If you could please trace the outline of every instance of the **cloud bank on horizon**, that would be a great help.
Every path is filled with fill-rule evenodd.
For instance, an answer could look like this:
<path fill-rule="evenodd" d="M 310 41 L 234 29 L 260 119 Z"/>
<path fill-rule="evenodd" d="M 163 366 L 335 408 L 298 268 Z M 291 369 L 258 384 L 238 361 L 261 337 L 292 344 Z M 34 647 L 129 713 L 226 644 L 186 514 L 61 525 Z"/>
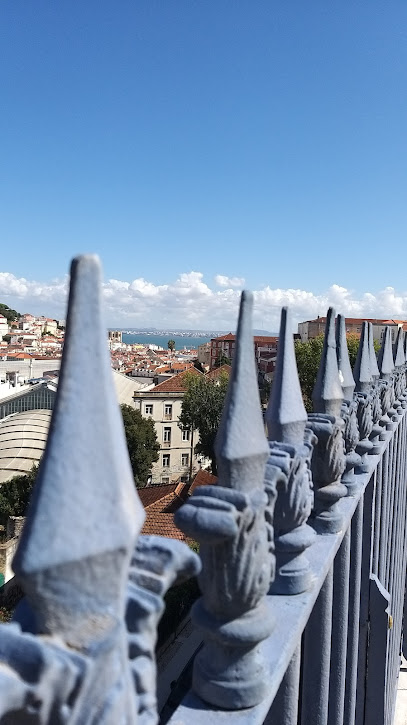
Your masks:
<path fill-rule="evenodd" d="M 201 329 L 235 329 L 240 292 L 245 279 L 220 275 L 214 277 L 215 284 L 213 288 L 204 281 L 202 272 L 181 273 L 175 282 L 157 285 L 140 277 L 130 282 L 110 279 L 102 284 L 106 307 L 106 322 L 108 326 Z M 269 285 L 255 291 L 254 327 L 274 331 L 278 331 L 281 306 L 289 306 L 294 323 L 324 315 L 330 305 L 346 316 L 362 318 L 407 319 L 407 292 L 398 292 L 392 287 L 387 287 L 377 292 L 367 292 L 356 294 L 342 286 L 335 284 L 321 294 L 299 289 L 273 289 Z M 0 301 L 22 312 L 31 312 L 61 319 L 65 318 L 69 278 L 55 279 L 48 282 L 39 282 L 17 277 L 9 272 L 1 272 L 0 277 Z"/>

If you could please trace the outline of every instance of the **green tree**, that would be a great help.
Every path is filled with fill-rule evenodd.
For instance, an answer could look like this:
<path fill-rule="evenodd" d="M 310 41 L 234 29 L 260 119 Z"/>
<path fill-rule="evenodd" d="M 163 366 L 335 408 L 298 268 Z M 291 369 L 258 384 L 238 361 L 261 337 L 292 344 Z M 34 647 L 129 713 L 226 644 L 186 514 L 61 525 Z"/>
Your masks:
<path fill-rule="evenodd" d="M 131 465 L 137 489 L 145 486 L 151 473 L 152 464 L 157 461 L 159 457 L 158 452 L 160 448 L 157 439 L 154 422 L 151 418 L 144 418 L 139 410 L 137 410 L 126 404 L 121 404 L 121 409 L 126 438 Z"/>
<path fill-rule="evenodd" d="M 312 392 L 314 387 L 322 353 L 324 339 L 323 334 L 304 342 L 300 341 L 295 341 L 295 352 L 299 378 L 305 407 L 308 412 L 312 412 Z M 358 335 L 347 335 L 347 341 L 350 363 L 353 370 L 356 359 L 359 343 Z M 379 343 L 374 340 L 374 346 L 377 353 L 379 348 Z"/>
<path fill-rule="evenodd" d="M 2 303 L 0 303 L 0 314 L 4 316 L 8 321 L 8 322 L 12 322 L 18 319 L 20 315 L 16 310 L 10 308 L 6 305 Z"/>
<path fill-rule="evenodd" d="M 33 487 L 35 483 L 38 471 L 38 465 L 34 464 L 30 472 L 24 475 L 18 475 L 3 484 L 0 489 L 0 518 L 4 523 L 9 516 L 25 516 Z"/>
<path fill-rule="evenodd" d="M 214 450 L 214 444 L 222 413 L 230 375 L 221 371 L 216 379 L 205 376 L 189 374 L 184 377 L 187 389 L 183 399 L 180 423 L 186 428 L 198 430 L 199 438 L 195 448 L 195 452 L 211 459 L 212 474 L 216 475 L 217 471 L 216 460 Z"/>
<path fill-rule="evenodd" d="M 226 356 L 223 351 L 220 351 L 215 361 L 214 366 L 216 368 L 218 368 L 224 365 L 231 365 L 231 359 Z"/>
<path fill-rule="evenodd" d="M 168 349 L 172 352 L 171 353 L 174 351 L 176 344 L 174 340 L 172 339 L 170 339 L 167 344 Z"/>

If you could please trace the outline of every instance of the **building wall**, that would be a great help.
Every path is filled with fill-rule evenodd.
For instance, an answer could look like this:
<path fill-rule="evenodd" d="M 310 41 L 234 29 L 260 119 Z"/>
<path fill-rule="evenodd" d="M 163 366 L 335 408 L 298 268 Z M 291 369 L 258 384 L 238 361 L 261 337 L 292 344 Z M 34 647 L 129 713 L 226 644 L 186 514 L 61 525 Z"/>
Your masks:
<path fill-rule="evenodd" d="M 213 338 L 211 341 L 211 360 L 210 365 L 211 371 L 215 366 L 215 364 L 218 359 L 220 354 L 222 353 L 232 361 L 234 356 L 236 342 L 234 336 L 229 339 L 223 340 L 220 338 Z M 267 351 L 277 353 L 277 343 L 276 338 L 269 338 L 271 339 L 263 338 L 258 339 L 254 338 L 254 351 L 257 363 L 259 363 L 260 353 Z"/>
<path fill-rule="evenodd" d="M 303 322 L 298 324 L 298 332 L 301 338 L 301 341 L 307 341 L 325 333 L 326 322 L 324 317 L 318 320 Z M 362 333 L 363 319 L 351 322 L 345 319 L 346 332 L 349 334 L 355 334 L 359 336 Z M 381 342 L 385 331 L 386 325 L 372 323 L 373 335 L 374 340 Z M 395 323 L 388 325 L 391 330 L 392 340 L 393 344 L 395 342 L 399 326 L 403 326 Z"/>
<path fill-rule="evenodd" d="M 158 441 L 160 446 L 159 459 L 152 467 L 152 484 L 167 483 L 177 480 L 181 477 L 189 478 L 191 454 L 191 433 L 188 440 L 183 440 L 183 434 L 178 424 L 182 406 L 182 394 L 174 395 L 169 394 L 160 396 L 146 393 L 135 393 L 135 406 L 138 407 L 144 417 L 151 417 L 154 421 Z M 192 451 L 193 472 L 197 471 L 199 467 L 198 460 Z M 166 406 L 172 406 L 171 415 L 166 410 Z M 197 441 L 197 431 L 194 435 L 193 446 Z M 187 462 L 183 461 L 183 455 L 188 457 Z M 169 465 L 166 464 L 169 459 Z"/>
<path fill-rule="evenodd" d="M 108 339 L 113 342 L 117 342 L 122 343 L 122 331 L 109 331 L 108 334 Z"/>
<path fill-rule="evenodd" d="M 207 342 L 198 346 L 197 350 L 198 356 L 198 360 L 202 365 L 210 367 L 211 362 L 211 342 Z"/>
<path fill-rule="evenodd" d="M 233 359 L 235 348 L 235 340 L 230 339 L 226 340 L 216 339 L 216 338 L 211 340 L 210 365 L 211 370 L 216 366 L 214 365 L 222 352 L 229 360 Z"/>
<path fill-rule="evenodd" d="M 6 399 L 0 402 L 0 419 L 12 414 L 33 410 L 53 410 L 56 396 L 55 391 L 48 388 L 47 384 L 43 383 L 32 387 L 23 391 L 19 394 L 13 395 L 12 399 Z"/>
<path fill-rule="evenodd" d="M 38 378 L 43 377 L 44 372 L 46 372 L 60 369 L 61 362 L 61 358 L 57 358 L 49 357 L 49 359 L 28 359 L 0 360 L 0 374 L 10 372 L 15 372 L 19 375 L 26 378 Z"/>

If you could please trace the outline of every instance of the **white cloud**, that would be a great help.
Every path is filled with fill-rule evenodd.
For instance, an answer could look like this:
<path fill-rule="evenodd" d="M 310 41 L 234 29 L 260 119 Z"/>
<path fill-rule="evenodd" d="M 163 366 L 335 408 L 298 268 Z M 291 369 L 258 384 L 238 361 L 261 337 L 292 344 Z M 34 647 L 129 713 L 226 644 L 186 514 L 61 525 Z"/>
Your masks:
<path fill-rule="evenodd" d="M 244 278 L 234 277 L 230 277 L 222 275 L 215 275 L 215 284 L 221 287 L 237 288 L 241 288 L 244 286 L 245 280 Z"/>
<path fill-rule="evenodd" d="M 204 280 L 202 272 L 181 273 L 175 281 L 159 285 L 143 278 L 126 281 L 110 279 L 103 284 L 103 292 L 106 308 L 106 321 L 109 326 L 128 327 L 134 326 L 163 328 L 168 327 L 234 330 L 236 325 L 240 291 L 233 288 L 231 282 L 238 281 L 219 275 L 215 276 L 216 285 L 220 284 L 219 280 L 227 280 L 228 284 L 221 289 L 211 288 Z M 407 293 L 388 287 L 376 292 L 368 291 L 358 294 L 342 286 L 336 284 L 320 294 L 300 289 L 274 289 L 268 286 L 255 291 L 254 327 L 278 331 L 281 306 L 290 306 L 294 324 L 324 314 L 331 304 L 338 311 L 349 317 L 371 317 L 407 319 Z M 46 283 L 19 278 L 7 271 L 0 274 L 0 301 L 22 312 L 29 312 L 64 318 L 68 286 L 68 278 L 52 280 Z"/>

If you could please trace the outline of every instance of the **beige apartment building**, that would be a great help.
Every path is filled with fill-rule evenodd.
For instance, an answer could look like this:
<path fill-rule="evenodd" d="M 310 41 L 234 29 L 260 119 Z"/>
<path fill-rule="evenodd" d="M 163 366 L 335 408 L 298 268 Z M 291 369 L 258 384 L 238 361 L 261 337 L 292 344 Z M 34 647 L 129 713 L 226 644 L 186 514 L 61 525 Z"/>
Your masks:
<path fill-rule="evenodd" d="M 152 484 L 166 484 L 177 480 L 188 481 L 199 469 L 199 462 L 197 457 L 194 453 L 194 447 L 197 441 L 197 432 L 182 429 L 178 422 L 181 414 L 182 402 L 185 391 L 185 383 L 184 378 L 186 374 L 203 374 L 192 368 L 164 381 L 148 391 L 135 391 L 134 396 L 135 407 L 139 409 L 144 417 L 151 417 L 154 421 L 158 441 L 160 445 L 159 460 L 152 466 Z"/>
<path fill-rule="evenodd" d="M 373 333 L 373 338 L 381 343 L 386 326 L 389 326 L 391 330 L 392 342 L 395 342 L 399 327 L 403 327 L 403 330 L 407 330 L 407 322 L 402 320 L 369 318 L 365 320 L 372 323 Z M 298 323 L 298 332 L 302 342 L 316 337 L 325 333 L 326 317 L 317 317 L 316 319 Z M 353 334 L 360 336 L 364 319 L 354 318 L 345 318 L 346 334 Z"/>

